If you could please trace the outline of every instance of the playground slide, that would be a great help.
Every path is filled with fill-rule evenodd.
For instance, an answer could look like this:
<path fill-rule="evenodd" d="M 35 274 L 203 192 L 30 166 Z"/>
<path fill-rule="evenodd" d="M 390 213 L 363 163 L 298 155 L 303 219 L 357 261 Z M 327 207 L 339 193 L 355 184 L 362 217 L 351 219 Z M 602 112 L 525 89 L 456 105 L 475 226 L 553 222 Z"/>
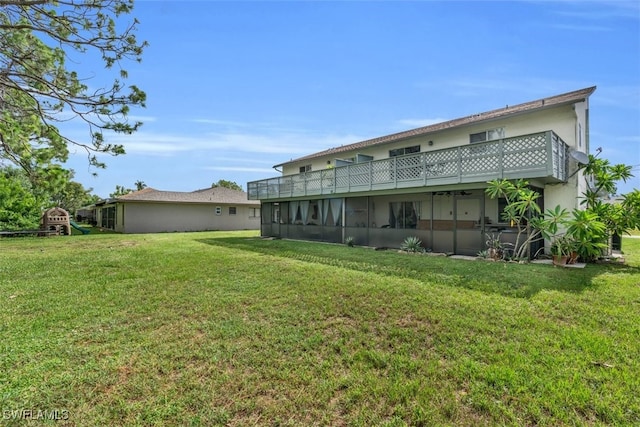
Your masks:
<path fill-rule="evenodd" d="M 70 220 L 70 225 L 74 228 L 80 231 L 83 235 L 86 234 L 90 233 L 90 230 L 82 227 L 74 221 Z"/>

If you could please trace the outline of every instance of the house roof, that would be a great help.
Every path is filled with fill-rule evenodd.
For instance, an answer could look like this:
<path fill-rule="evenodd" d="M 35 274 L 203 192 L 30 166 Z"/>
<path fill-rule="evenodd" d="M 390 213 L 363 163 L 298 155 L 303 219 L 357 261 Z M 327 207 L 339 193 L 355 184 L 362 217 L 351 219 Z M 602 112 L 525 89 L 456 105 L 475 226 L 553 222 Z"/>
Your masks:
<path fill-rule="evenodd" d="M 202 189 L 191 192 L 163 191 L 148 187 L 141 190 L 117 197 L 114 201 L 121 202 L 152 202 L 175 203 L 196 203 L 219 204 L 235 204 L 254 205 L 258 206 L 260 202 L 256 200 L 249 200 L 246 192 L 231 189 L 223 187 L 219 187 Z"/>
<path fill-rule="evenodd" d="M 274 168 L 292 163 L 330 155 L 336 155 L 346 152 L 366 148 L 377 145 L 395 142 L 412 137 L 424 135 L 447 129 L 479 123 L 489 120 L 493 120 L 532 111 L 545 109 L 562 105 L 584 101 L 595 91 L 596 85 L 587 88 L 519 104 L 472 115 L 410 130 L 392 134 L 333 148 L 305 156 L 286 162 L 275 165 Z"/>

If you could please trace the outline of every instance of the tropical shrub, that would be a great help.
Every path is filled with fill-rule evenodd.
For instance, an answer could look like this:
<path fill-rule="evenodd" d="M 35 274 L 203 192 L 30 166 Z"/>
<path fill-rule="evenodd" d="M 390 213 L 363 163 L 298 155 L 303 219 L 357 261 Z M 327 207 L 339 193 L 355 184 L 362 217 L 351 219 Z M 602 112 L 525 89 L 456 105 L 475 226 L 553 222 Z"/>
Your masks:
<path fill-rule="evenodd" d="M 406 237 L 400 247 L 402 251 L 413 253 L 423 252 L 422 241 L 418 237 L 414 236 Z"/>

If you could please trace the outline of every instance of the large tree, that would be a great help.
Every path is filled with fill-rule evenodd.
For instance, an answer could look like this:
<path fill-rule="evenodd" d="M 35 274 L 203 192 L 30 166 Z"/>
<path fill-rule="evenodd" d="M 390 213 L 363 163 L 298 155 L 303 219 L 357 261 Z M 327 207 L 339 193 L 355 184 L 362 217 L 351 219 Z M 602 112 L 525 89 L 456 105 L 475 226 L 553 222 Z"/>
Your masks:
<path fill-rule="evenodd" d="M 243 190 L 242 186 L 237 183 L 233 181 L 223 179 L 219 179 L 217 182 L 213 183 L 211 187 L 214 188 L 220 187 L 227 188 L 240 191 L 244 191 Z"/>
<path fill-rule="evenodd" d="M 78 209 L 95 203 L 100 200 L 100 197 L 92 193 L 93 189 L 91 188 L 86 189 L 80 182 L 72 181 L 74 172 L 69 170 L 68 180 L 54 188 L 48 198 L 49 204 L 51 206 L 57 206 L 67 210 L 70 214 L 74 214 Z"/>
<path fill-rule="evenodd" d="M 38 227 L 42 208 L 44 207 L 43 203 L 32 192 L 31 184 L 22 171 L 18 169 L 7 167 L 0 167 L 0 230 L 34 229 Z"/>
<path fill-rule="evenodd" d="M 49 172 L 60 172 L 53 165 L 66 161 L 71 145 L 86 150 L 90 164 L 99 167 L 105 166 L 95 155 L 101 153 L 116 155 L 125 153 L 123 146 L 107 142 L 104 131 L 129 134 L 137 130 L 141 122 L 128 122 L 127 117 L 131 106 L 144 106 L 146 94 L 134 85 L 126 86 L 123 82 L 127 77 L 127 71 L 122 67 L 125 60 L 140 61 L 146 42 L 139 43 L 135 36 L 137 19 L 125 20 L 133 7 L 133 0 L 0 0 L 0 160 L 5 159 L 26 171 L 32 182 L 48 178 Z M 101 61 L 112 73 L 107 82 L 92 80 L 90 75 L 82 75 L 67 66 L 68 62 L 74 61 L 81 57 L 89 61 Z M 62 134 L 58 128 L 60 122 L 79 119 L 87 125 L 87 138 L 76 140 Z"/>

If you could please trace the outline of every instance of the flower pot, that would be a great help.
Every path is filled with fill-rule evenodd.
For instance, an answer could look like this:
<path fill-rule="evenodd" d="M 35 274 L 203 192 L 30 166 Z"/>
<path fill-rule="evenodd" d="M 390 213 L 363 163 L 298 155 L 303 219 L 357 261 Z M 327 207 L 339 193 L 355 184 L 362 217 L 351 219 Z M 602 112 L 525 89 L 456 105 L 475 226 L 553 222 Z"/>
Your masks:
<path fill-rule="evenodd" d="M 567 264 L 567 261 L 569 257 L 565 255 L 553 255 L 553 264 L 555 265 L 559 265 L 563 266 Z"/>

